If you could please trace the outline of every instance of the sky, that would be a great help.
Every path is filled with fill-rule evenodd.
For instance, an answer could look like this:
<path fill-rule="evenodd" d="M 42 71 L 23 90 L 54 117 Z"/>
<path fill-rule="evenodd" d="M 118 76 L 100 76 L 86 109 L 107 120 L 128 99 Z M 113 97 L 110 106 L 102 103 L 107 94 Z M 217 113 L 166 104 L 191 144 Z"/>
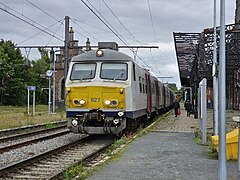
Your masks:
<path fill-rule="evenodd" d="M 73 0 L 69 1 L 61 0 L 0 0 L 0 39 L 6 40 L 10 40 L 15 44 L 20 46 L 47 45 L 55 45 L 64 46 L 64 16 L 70 16 L 70 26 L 73 27 L 75 34 L 75 39 L 79 40 L 79 45 L 85 45 L 86 39 L 90 37 L 91 45 L 96 45 L 100 41 L 112 41 L 116 42 L 120 45 L 139 45 L 158 46 L 158 49 L 136 49 L 138 56 L 142 59 L 136 59 L 140 64 L 149 69 L 158 77 L 172 77 L 170 78 L 159 78 L 164 83 L 176 83 L 178 88 L 181 86 L 173 37 L 173 32 L 200 32 L 204 29 L 213 26 L 213 0 L 116 0 Z M 228 0 L 226 3 L 226 16 L 225 18 L 226 24 L 234 24 L 236 0 Z M 87 8 L 83 1 L 88 4 L 99 17 L 108 24 L 115 33 L 111 32 L 93 12 Z M 39 55 L 36 50 L 31 50 L 29 56 L 30 60 L 38 59 Z M 125 53 L 132 57 L 134 56 L 132 51 L 128 49 L 120 49 L 120 51 Z M 218 6 L 217 24 L 219 25 L 219 3 Z M 23 56 L 26 56 L 26 51 L 22 49 Z M 45 33 L 35 27 L 44 29 Z"/>

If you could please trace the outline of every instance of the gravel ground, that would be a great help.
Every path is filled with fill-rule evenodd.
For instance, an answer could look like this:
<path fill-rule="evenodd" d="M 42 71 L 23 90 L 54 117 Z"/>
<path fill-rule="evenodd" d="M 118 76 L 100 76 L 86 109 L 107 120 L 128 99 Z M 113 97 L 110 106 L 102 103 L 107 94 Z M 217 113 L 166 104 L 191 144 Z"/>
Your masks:
<path fill-rule="evenodd" d="M 23 137 L 15 138 L 15 139 L 10 141 L 0 142 L 0 148 L 11 145 L 21 142 L 32 140 L 39 138 L 44 137 L 48 135 L 55 134 L 62 132 L 63 132 L 63 129 L 59 129 L 61 130 L 54 130 L 50 132 L 46 132 L 40 133 L 36 135 L 32 135 L 27 137 L 21 138 Z"/>
<path fill-rule="evenodd" d="M 26 146 L 16 149 L 6 152 L 2 153 L 0 157 L 0 168 L 4 167 L 5 166 L 19 161 L 39 154 L 61 146 L 68 143 L 72 142 L 82 137 L 84 135 L 80 135 L 71 133 L 56 138 L 44 141 L 42 141 L 38 143 Z"/>

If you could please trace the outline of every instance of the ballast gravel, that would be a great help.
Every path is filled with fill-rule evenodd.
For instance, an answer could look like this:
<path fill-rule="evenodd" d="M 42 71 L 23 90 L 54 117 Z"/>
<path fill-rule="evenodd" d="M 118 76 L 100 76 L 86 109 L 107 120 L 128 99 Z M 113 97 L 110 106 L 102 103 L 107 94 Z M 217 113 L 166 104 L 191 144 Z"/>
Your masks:
<path fill-rule="evenodd" d="M 34 156 L 42 153 L 56 148 L 69 143 L 77 140 L 84 136 L 82 135 L 70 133 L 65 135 L 48 140 L 39 142 L 38 143 L 26 146 L 16 149 L 6 152 L 2 153 L 0 157 L 0 168 L 4 168 L 3 167 L 14 163 L 20 161 Z"/>
<path fill-rule="evenodd" d="M 13 140 L 4 142 L 0 142 L 0 148 L 8 146 L 19 143 L 20 142 L 22 142 L 32 140 L 46 136 L 51 134 L 55 134 L 59 133 L 63 131 L 62 129 L 58 130 L 54 130 L 53 132 L 45 132 L 34 135 L 29 136 L 27 137 L 23 137 L 17 138 L 17 137 Z"/>

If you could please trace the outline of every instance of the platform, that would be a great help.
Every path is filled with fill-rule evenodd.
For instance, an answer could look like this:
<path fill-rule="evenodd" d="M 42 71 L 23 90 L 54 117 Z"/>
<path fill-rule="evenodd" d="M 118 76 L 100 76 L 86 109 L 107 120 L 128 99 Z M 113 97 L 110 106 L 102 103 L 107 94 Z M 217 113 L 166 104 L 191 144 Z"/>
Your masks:
<path fill-rule="evenodd" d="M 176 179 L 183 180 L 204 180 L 209 179 L 213 180 L 217 179 L 218 169 L 218 161 L 209 158 L 208 153 L 208 147 L 206 146 L 198 145 L 194 140 L 194 128 L 198 127 L 199 120 L 193 118 L 193 114 L 191 117 L 187 117 L 183 109 L 180 117 L 175 118 L 172 111 L 165 120 L 156 125 L 156 130 L 136 139 L 130 144 L 128 146 L 122 157 L 118 160 L 110 163 L 93 173 L 93 175 L 87 179 L 90 180 L 123 180 L 121 179 L 137 180 L 141 179 L 166 180 Z M 237 161 L 231 161 L 227 163 L 228 173 L 228 179 L 237 180 Z"/>

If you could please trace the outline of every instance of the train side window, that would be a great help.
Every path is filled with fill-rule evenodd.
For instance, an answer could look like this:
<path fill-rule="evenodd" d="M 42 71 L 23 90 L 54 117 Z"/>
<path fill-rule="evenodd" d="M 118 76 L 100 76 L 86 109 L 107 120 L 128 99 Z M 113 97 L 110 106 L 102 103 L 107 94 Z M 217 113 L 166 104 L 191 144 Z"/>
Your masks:
<path fill-rule="evenodd" d="M 142 93 L 142 86 L 141 81 L 141 77 L 139 77 L 139 85 L 140 93 Z"/>
<path fill-rule="evenodd" d="M 135 68 L 135 63 L 133 63 L 133 80 L 136 81 L 136 77 Z"/>
<path fill-rule="evenodd" d="M 152 82 L 152 93 L 155 94 L 155 86 Z"/>
<path fill-rule="evenodd" d="M 144 82 L 144 78 L 142 78 L 142 88 L 144 94 L 145 92 L 145 87 Z"/>

